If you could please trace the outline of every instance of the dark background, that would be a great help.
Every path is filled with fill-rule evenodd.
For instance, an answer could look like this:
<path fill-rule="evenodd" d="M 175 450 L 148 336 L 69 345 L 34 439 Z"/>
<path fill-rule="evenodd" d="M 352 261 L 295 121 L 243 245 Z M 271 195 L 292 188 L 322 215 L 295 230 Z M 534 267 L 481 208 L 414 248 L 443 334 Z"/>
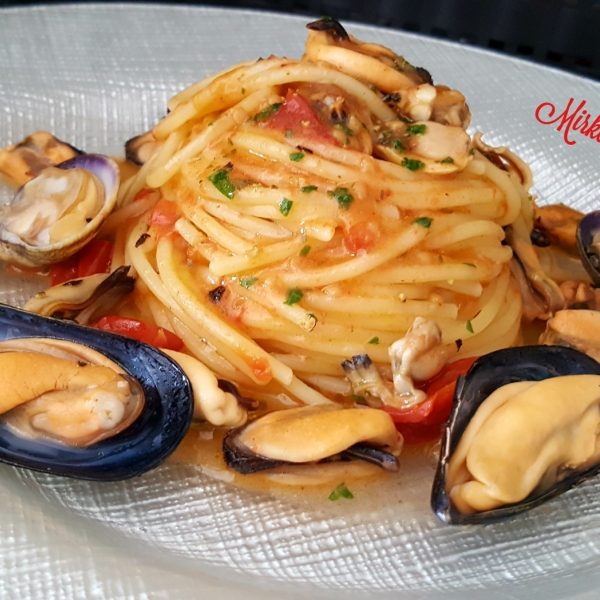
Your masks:
<path fill-rule="evenodd" d="M 197 4 L 251 8 L 316 16 L 329 15 L 343 21 L 354 21 L 385 26 L 457 41 L 510 54 L 563 69 L 600 80 L 600 0 L 228 0 L 206 0 L 202 2 L 176 2 L 180 4 Z M 20 2 L 0 0 L 0 7 L 41 3 L 29 1 Z"/>

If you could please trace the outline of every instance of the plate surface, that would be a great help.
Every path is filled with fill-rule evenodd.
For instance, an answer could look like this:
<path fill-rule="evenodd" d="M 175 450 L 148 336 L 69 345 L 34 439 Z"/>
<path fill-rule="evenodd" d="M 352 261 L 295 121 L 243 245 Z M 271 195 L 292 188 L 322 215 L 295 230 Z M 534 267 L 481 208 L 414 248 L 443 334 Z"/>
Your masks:
<path fill-rule="evenodd" d="M 519 519 L 484 527 L 449 528 L 438 524 L 427 508 L 432 466 L 402 471 L 396 496 L 350 511 L 348 504 L 326 502 L 318 509 L 233 490 L 191 467 L 169 465 L 134 481 L 107 485 L 70 481 L 0 466 L 0 540 L 0 598 L 194 598 L 206 593 L 217 599 L 237 598 L 241 589 L 247 599 L 326 597 L 464 598 L 515 598 L 591 598 L 600 583 L 600 483 L 590 482 Z M 169 97 L 187 84 L 242 60 L 272 54 L 300 56 L 305 38 L 304 19 L 264 13 L 150 5 L 79 5 L 0 10 L 0 145 L 17 141 L 36 129 L 46 129 L 88 151 L 121 154 L 123 141 L 146 129 L 162 115 Z M 575 134 L 576 144 L 568 147 L 558 132 L 535 121 L 534 110 L 544 100 L 563 108 L 569 99 L 587 100 L 591 114 L 600 114 L 600 84 L 495 54 L 402 33 L 362 26 L 348 27 L 356 36 L 388 45 L 431 72 L 435 80 L 462 90 L 470 101 L 474 127 L 485 131 L 487 143 L 509 145 L 532 165 L 536 193 L 546 201 L 566 201 L 583 210 L 600 207 L 596 180 L 600 167 L 600 144 Z M 26 282 L 1 272 L 0 301 L 20 303 L 30 291 Z"/>

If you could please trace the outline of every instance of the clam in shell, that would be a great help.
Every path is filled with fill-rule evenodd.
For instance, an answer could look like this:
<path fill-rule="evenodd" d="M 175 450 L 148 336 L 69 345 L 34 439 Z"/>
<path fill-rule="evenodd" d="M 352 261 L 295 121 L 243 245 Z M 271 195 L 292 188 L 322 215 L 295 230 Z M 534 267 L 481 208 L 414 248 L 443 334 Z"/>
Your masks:
<path fill-rule="evenodd" d="M 43 266 L 58 262 L 76 253 L 92 238 L 116 204 L 119 184 L 119 170 L 117 164 L 106 156 L 94 154 L 83 154 L 55 166 L 48 167 L 20 188 L 11 203 L 0 209 L 0 260 L 27 267 Z"/>

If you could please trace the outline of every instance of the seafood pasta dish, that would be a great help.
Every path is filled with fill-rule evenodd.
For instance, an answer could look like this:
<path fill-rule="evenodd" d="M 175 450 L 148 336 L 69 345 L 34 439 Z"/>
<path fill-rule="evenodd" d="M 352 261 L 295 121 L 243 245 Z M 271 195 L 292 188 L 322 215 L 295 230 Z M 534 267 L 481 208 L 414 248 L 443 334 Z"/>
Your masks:
<path fill-rule="evenodd" d="M 128 478 L 154 467 L 174 452 L 177 460 L 191 460 L 238 485 L 272 489 L 323 488 L 330 500 L 351 499 L 355 485 L 395 476 L 408 446 L 440 453 L 431 501 L 434 512 L 446 523 L 470 523 L 510 516 L 556 495 L 596 472 L 600 457 L 597 435 L 600 413 L 600 213 L 584 215 L 564 205 L 540 206 L 530 192 L 532 177 L 528 166 L 508 148 L 488 146 L 481 133 L 468 131 L 471 115 L 463 93 L 433 81 L 431 73 L 383 46 L 358 40 L 331 18 L 311 22 L 302 59 L 271 56 L 247 61 L 191 85 L 170 99 L 165 116 L 148 131 L 125 142 L 125 158 L 86 153 L 44 131 L 34 132 L 23 141 L 5 140 L 0 155 L 0 175 L 15 188 L 14 200 L 0 210 L 0 257 L 6 267 L 47 276 L 47 288 L 30 299 L 22 309 L 0 306 L 0 368 L 11 377 L 0 403 L 0 461 L 62 475 L 101 480 Z"/>

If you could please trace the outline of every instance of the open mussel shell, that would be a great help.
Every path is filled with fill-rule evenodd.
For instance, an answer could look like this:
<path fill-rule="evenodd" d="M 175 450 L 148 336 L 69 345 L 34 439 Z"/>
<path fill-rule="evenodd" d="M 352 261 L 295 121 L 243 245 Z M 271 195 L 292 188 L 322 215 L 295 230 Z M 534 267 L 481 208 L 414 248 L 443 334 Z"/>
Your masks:
<path fill-rule="evenodd" d="M 600 286 L 600 211 L 594 211 L 584 216 L 579 223 L 577 229 L 577 244 L 583 266 L 584 266 L 593 282 L 595 286 Z"/>
<path fill-rule="evenodd" d="M 193 411 L 193 399 L 189 381 L 179 366 L 157 349 L 134 340 L 30 313 L 0 304 L 0 340 L 23 338 L 49 338 L 74 342 L 92 348 L 118 364 L 126 373 L 140 384 L 145 396 L 145 405 L 140 415 L 128 428 L 117 434 L 87 447 L 73 447 L 42 439 L 26 439 L 16 434 L 4 424 L 0 424 L 0 461 L 16 466 L 73 478 L 103 481 L 117 481 L 137 476 L 157 466 L 177 447 L 189 428 Z"/>
<path fill-rule="evenodd" d="M 573 472 L 543 492 L 534 492 L 521 502 L 504 506 L 491 510 L 469 514 L 462 514 L 453 506 L 446 491 L 446 483 L 448 463 L 470 421 L 479 407 L 493 391 L 507 384 L 522 381 L 538 381 L 552 377 L 589 374 L 600 375 L 600 363 L 579 351 L 561 346 L 526 346 L 499 350 L 483 356 L 476 361 L 464 377 L 458 379 L 452 411 L 443 434 L 439 459 L 432 489 L 431 500 L 432 510 L 441 521 L 450 524 L 471 524 L 492 522 L 516 515 L 537 506 L 577 485 L 600 471 L 600 463 L 580 472 Z"/>

